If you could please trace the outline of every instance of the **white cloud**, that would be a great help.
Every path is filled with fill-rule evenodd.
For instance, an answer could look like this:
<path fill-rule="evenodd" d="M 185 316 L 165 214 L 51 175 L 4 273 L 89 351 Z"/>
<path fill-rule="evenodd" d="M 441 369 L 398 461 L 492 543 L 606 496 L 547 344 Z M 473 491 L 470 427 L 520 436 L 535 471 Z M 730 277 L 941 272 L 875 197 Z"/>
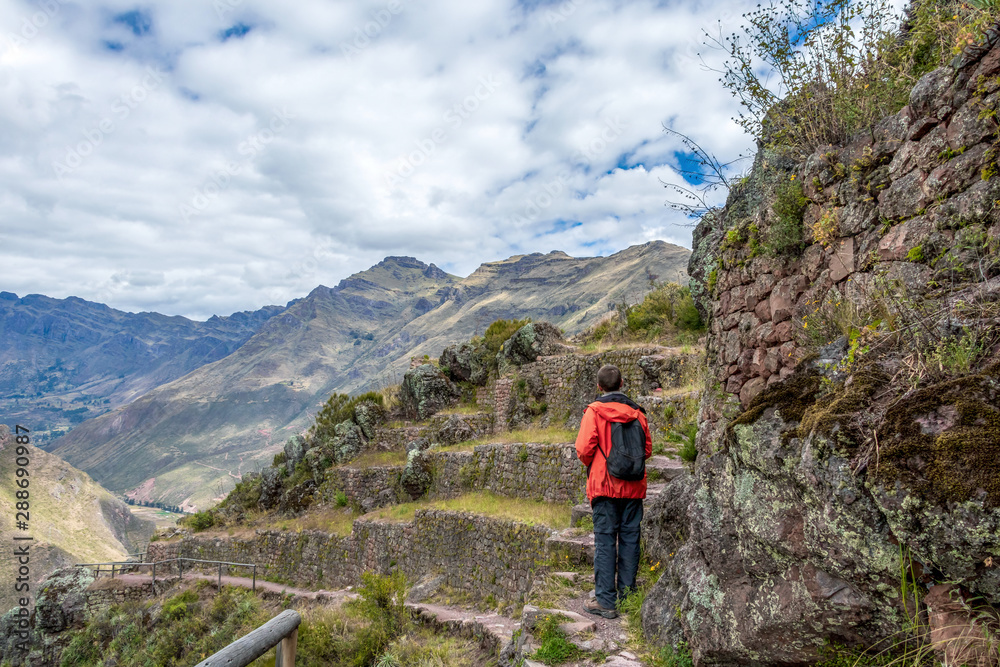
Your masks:
<path fill-rule="evenodd" d="M 726 160 L 748 149 L 751 143 L 732 122 L 736 104 L 698 61 L 702 33 L 720 18 L 733 30 L 746 3 L 589 0 L 543 2 L 428 0 L 275 3 L 262 0 L 158 0 L 140 5 L 118 0 L 91 6 L 64 0 L 7 0 L 0 9 L 0 119 L 8 130 L 0 136 L 0 284 L 8 291 L 89 298 L 126 310 L 153 310 L 202 318 L 297 298 L 320 283 L 330 285 L 390 254 L 410 254 L 464 276 L 485 262 L 517 253 L 561 249 L 578 256 L 610 252 L 655 238 L 689 244 L 689 220 L 667 208 L 659 179 L 677 179 L 669 165 L 680 145 L 661 131 L 666 121 Z"/>

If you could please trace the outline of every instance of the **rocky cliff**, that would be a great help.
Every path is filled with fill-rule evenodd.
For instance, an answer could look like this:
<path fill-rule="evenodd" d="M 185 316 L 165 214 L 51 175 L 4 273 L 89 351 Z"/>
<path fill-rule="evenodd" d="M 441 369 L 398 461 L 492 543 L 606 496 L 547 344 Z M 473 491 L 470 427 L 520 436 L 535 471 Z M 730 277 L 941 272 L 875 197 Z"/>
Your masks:
<path fill-rule="evenodd" d="M 647 601 L 643 613 L 646 634 L 668 643 L 687 640 L 698 665 L 758 665 L 815 663 L 825 645 L 885 648 L 916 625 L 942 623 L 934 598 L 947 583 L 953 601 L 1000 604 L 1000 370 L 997 353 L 1000 291 L 1000 180 L 997 176 L 1000 49 L 994 48 L 920 78 L 905 108 L 843 146 L 825 146 L 800 163 L 762 147 L 749 178 L 732 191 L 724 210 L 705 217 L 696 229 L 689 273 L 710 327 L 707 356 L 713 375 L 701 405 L 696 474 L 690 486 L 660 503 L 658 530 L 687 538 Z"/>

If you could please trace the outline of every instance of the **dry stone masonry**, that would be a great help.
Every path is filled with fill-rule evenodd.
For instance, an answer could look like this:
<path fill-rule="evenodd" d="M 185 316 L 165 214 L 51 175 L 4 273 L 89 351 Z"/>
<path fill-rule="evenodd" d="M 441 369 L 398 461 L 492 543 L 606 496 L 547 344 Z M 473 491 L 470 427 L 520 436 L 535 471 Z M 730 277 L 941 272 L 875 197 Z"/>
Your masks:
<path fill-rule="evenodd" d="M 536 575 L 547 560 L 545 541 L 551 533 L 547 528 L 462 513 L 419 509 L 411 522 L 356 520 L 351 535 L 342 537 L 319 531 L 286 532 L 261 530 L 249 538 L 189 536 L 174 542 L 158 542 L 150 544 L 149 557 L 154 560 L 182 557 L 259 564 L 268 579 L 303 587 L 335 589 L 356 584 L 364 571 L 386 574 L 395 569 L 401 570 L 414 580 L 428 572 L 441 572 L 448 585 L 500 600 L 517 601 L 527 594 Z"/>

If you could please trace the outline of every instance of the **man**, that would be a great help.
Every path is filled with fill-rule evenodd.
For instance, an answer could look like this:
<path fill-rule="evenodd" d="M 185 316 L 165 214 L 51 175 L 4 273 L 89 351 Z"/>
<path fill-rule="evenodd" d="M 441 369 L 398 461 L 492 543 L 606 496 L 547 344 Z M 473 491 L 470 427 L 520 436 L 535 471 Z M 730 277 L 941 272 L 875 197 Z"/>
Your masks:
<path fill-rule="evenodd" d="M 640 471 L 641 477 L 633 481 L 613 477 L 609 472 L 607 463 L 612 444 L 612 423 L 626 424 L 636 419 L 646 440 L 643 461 L 652 455 L 652 442 L 644 410 L 621 392 L 622 377 L 618 367 L 607 365 L 598 370 L 598 388 L 603 395 L 585 409 L 575 447 L 579 458 L 588 468 L 587 495 L 592 507 L 595 537 L 595 599 L 586 606 L 588 612 L 608 618 L 617 618 L 616 603 L 627 595 L 635 586 L 639 557 L 640 526 L 647 483 L 644 470 Z"/>

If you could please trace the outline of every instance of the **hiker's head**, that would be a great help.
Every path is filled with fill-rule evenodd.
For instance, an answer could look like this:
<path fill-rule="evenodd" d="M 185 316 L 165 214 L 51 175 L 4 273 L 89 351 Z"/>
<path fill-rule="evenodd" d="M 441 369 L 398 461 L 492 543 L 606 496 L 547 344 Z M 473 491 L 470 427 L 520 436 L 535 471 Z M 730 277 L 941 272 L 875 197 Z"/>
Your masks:
<path fill-rule="evenodd" d="M 617 391 L 621 389 L 622 377 L 619 369 L 613 365 L 605 365 L 598 370 L 597 379 L 599 388 L 605 392 Z"/>

